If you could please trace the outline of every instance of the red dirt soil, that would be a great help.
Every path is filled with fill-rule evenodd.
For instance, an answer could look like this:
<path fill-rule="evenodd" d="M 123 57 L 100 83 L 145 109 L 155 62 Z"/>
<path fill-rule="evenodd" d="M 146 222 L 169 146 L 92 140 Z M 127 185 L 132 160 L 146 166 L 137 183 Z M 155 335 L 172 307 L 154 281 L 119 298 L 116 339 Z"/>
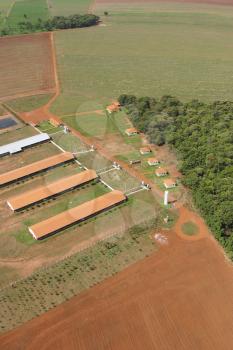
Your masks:
<path fill-rule="evenodd" d="M 0 100 L 5 100 L 13 98 L 48 92 L 55 92 L 54 63 L 53 65 L 52 34 L 50 33 L 41 33 L 39 34 L 5 37 L 0 38 L 0 82 Z"/>
<path fill-rule="evenodd" d="M 233 296 L 233 289 L 232 268 L 226 260 L 216 243 L 210 237 L 194 242 L 188 242 L 179 238 L 171 232 L 167 234 L 169 245 L 161 247 L 158 252 L 100 284 L 28 323 L 0 337 L 0 345 L 2 350 L 64 350 L 101 350 L 105 349 L 118 350 L 214 350 L 231 350 L 233 346 L 233 314 L 232 310 Z"/>
<path fill-rule="evenodd" d="M 96 0 L 96 4 L 101 3 L 144 3 L 153 3 L 160 2 L 158 3 L 167 2 L 188 3 L 206 4 L 225 5 L 233 5 L 233 0 Z"/>

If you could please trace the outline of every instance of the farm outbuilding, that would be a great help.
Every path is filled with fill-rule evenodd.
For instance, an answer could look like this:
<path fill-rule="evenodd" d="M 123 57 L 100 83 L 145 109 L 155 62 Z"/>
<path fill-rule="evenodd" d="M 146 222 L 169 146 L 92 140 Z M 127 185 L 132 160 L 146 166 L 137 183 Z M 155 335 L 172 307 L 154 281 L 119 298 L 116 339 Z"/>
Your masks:
<path fill-rule="evenodd" d="M 28 177 L 49 169 L 57 166 L 64 163 L 69 162 L 74 160 L 74 157 L 72 153 L 68 152 L 64 152 L 54 156 L 35 162 L 23 167 L 19 168 L 16 169 L 0 175 L 0 187 L 5 186 Z"/>
<path fill-rule="evenodd" d="M 166 189 L 168 189 L 175 188 L 177 184 L 176 181 L 177 180 L 171 179 L 168 179 L 164 180 L 164 185 Z"/>
<path fill-rule="evenodd" d="M 58 127 L 62 125 L 61 121 L 58 120 L 54 118 L 50 118 L 50 120 L 49 120 L 51 125 L 55 127 Z"/>
<path fill-rule="evenodd" d="M 165 168 L 158 168 L 155 172 L 155 174 L 159 177 L 166 176 L 168 174 L 168 170 Z"/>
<path fill-rule="evenodd" d="M 116 112 L 120 110 L 120 103 L 118 102 L 113 102 L 112 104 L 106 107 L 107 112 L 111 114 L 111 113 Z"/>
<path fill-rule="evenodd" d="M 156 158 L 148 158 L 147 163 L 149 164 L 147 165 L 153 166 L 157 165 L 161 162 Z"/>
<path fill-rule="evenodd" d="M 137 134 L 140 132 L 135 128 L 129 128 L 125 130 L 125 132 L 128 136 L 132 136 Z"/>
<path fill-rule="evenodd" d="M 56 233 L 77 223 L 83 221 L 117 205 L 124 202 L 127 198 L 122 192 L 114 190 L 113 191 L 75 207 L 34 225 L 28 228 L 30 233 L 32 234 L 35 239 L 39 240 Z"/>
<path fill-rule="evenodd" d="M 47 185 L 41 186 L 33 190 L 25 192 L 22 194 L 13 197 L 7 200 L 8 206 L 14 211 L 18 211 L 26 208 L 37 203 L 41 202 L 46 199 L 53 198 L 75 188 L 94 180 L 98 177 L 94 170 L 87 170 L 80 173 L 64 178 L 52 183 Z"/>
<path fill-rule="evenodd" d="M 140 148 L 140 152 L 143 156 L 144 155 L 151 153 L 151 149 L 148 147 L 144 147 Z"/>
<path fill-rule="evenodd" d="M 31 147 L 37 144 L 39 144 L 50 140 L 50 136 L 49 135 L 45 133 L 41 133 L 15 142 L 8 144 L 5 145 L 0 147 L 0 157 L 11 154 L 14 154 L 22 151 L 23 149 Z"/>

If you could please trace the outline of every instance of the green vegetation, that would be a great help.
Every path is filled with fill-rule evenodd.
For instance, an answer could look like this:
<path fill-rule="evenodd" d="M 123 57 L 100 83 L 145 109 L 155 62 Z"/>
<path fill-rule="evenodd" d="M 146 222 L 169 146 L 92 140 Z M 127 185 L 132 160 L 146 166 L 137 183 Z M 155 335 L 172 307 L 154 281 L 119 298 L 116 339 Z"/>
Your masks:
<path fill-rule="evenodd" d="M 89 7 L 92 2 L 91 0 L 50 0 L 48 1 L 49 5 L 49 9 L 50 13 L 54 16 L 59 16 L 61 15 L 66 16 L 70 15 L 74 13 L 79 13 L 83 14 L 88 12 Z"/>
<path fill-rule="evenodd" d="M 229 59 L 233 54 L 233 45 L 229 45 L 233 34 L 233 10 L 219 7 L 219 12 L 200 14 L 199 5 L 193 5 L 187 14 L 180 6 L 175 11 L 173 3 L 170 11 L 167 3 L 167 8 L 163 12 L 149 13 L 125 13 L 121 14 L 107 9 L 110 15 L 104 19 L 106 26 L 98 26 L 81 31 L 64 31 L 56 32 L 55 38 L 58 62 L 58 67 L 62 90 L 60 95 L 52 106 L 51 110 L 59 115 L 69 114 L 73 115 L 92 100 L 103 103 L 117 97 L 122 93 L 136 94 L 140 96 L 156 96 L 160 97 L 165 94 L 174 94 L 186 101 L 196 97 L 206 101 L 213 101 L 217 99 L 230 99 L 233 94 L 232 78 L 233 74 L 233 67 Z"/>
<path fill-rule="evenodd" d="M 195 235 L 198 233 L 198 227 L 195 223 L 191 222 L 187 222 L 182 225 L 182 229 L 183 233 L 190 236 Z"/>
<path fill-rule="evenodd" d="M 70 133 L 66 134 L 63 132 L 51 136 L 54 142 L 65 150 L 73 153 L 81 152 L 85 151 L 89 149 L 89 147 L 84 144 L 78 137 Z"/>
<path fill-rule="evenodd" d="M 182 160 L 181 171 L 184 175 L 183 183 L 191 189 L 195 203 L 201 211 L 210 227 L 231 258 L 233 258 L 233 151 L 233 102 L 223 102 L 217 101 L 208 105 L 195 99 L 188 103 L 182 103 L 176 98 L 169 96 L 164 96 L 160 99 L 147 97 L 137 98 L 131 95 L 120 95 L 119 100 L 126 108 L 130 116 L 132 121 L 136 127 L 147 134 L 151 142 L 160 145 L 167 143 L 176 149 Z"/>
<path fill-rule="evenodd" d="M 6 35 L 10 35 L 23 33 L 23 34 L 36 32 L 47 31 L 52 31 L 62 29 L 69 29 L 87 27 L 95 25 L 99 23 L 99 17 L 95 15 L 89 14 L 81 15 L 77 14 L 66 17 L 62 16 L 56 16 L 50 19 L 41 11 L 38 13 L 34 11 L 34 5 L 32 2 L 36 1 L 36 4 L 44 6 L 43 3 L 47 4 L 45 0 L 41 3 L 36 0 L 26 0 L 29 2 L 32 13 L 26 14 L 24 13 L 25 9 L 24 1 L 20 2 L 16 2 L 5 25 L 0 32 L 2 36 Z M 45 7 L 40 7 L 42 11 Z M 18 9 L 19 4 L 20 4 L 20 8 Z"/>
<path fill-rule="evenodd" d="M 5 104 L 17 112 L 26 112 L 31 111 L 40 107 L 44 105 L 51 99 L 52 95 L 53 94 L 41 94 L 43 95 L 30 96 L 12 100 L 8 100 Z"/>
<path fill-rule="evenodd" d="M 24 22 L 30 22 L 32 24 L 36 24 L 38 20 L 39 19 L 44 20 L 42 21 L 49 19 L 49 12 L 47 6 L 47 1 L 45 0 L 21 0 L 15 2 L 7 19 L 6 23 L 10 29 L 18 31 L 17 30 L 19 26 L 19 23 Z"/>
<path fill-rule="evenodd" d="M 115 132 L 117 130 L 114 123 L 112 119 L 105 114 L 97 114 L 91 113 L 93 114 L 77 115 L 78 116 L 63 117 L 62 120 L 69 125 L 75 129 L 80 131 L 83 135 L 88 136 L 99 136 L 103 138 L 104 134 Z"/>
<path fill-rule="evenodd" d="M 121 237 L 116 236 L 98 243 L 94 246 L 84 251 L 74 255 L 46 269 L 40 269 L 29 277 L 14 284 L 0 291 L 0 327 L 2 331 L 8 330 L 24 322 L 33 318 L 78 294 L 84 290 L 98 283 L 133 263 L 147 256 L 155 250 L 155 244 L 151 239 L 148 232 L 155 227 L 157 221 L 153 220 L 144 225 L 136 226 L 130 229 Z"/>
<path fill-rule="evenodd" d="M 14 1 L 15 0 L 1 0 L 0 3 L 0 29 L 1 27 L 4 23 L 6 20 L 6 16 L 7 18 L 8 11 L 10 11 L 12 5 Z"/>

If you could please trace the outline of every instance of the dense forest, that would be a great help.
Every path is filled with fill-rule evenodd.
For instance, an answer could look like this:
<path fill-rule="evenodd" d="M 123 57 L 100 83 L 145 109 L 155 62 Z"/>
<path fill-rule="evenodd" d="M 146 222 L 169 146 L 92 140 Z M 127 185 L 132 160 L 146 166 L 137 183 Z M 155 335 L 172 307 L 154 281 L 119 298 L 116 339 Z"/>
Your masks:
<path fill-rule="evenodd" d="M 87 14 L 83 15 L 75 14 L 76 15 L 71 15 L 67 17 L 61 16 L 56 16 L 52 18 L 47 20 L 43 20 L 39 18 L 37 22 L 33 23 L 29 20 L 26 17 L 24 21 L 19 22 L 16 26 L 12 27 L 11 26 L 7 26 L 1 30 L 0 34 L 1 36 L 17 34 L 21 33 L 22 34 L 37 32 L 46 31 L 51 31 L 61 29 L 66 29 L 79 28 L 92 26 L 98 24 L 100 20 L 98 16 L 91 14 Z"/>
<path fill-rule="evenodd" d="M 125 108 L 133 123 L 138 129 L 147 134 L 151 142 L 159 145 L 168 144 L 176 150 L 181 159 L 181 163 L 180 170 L 184 176 L 182 182 L 192 190 L 193 198 L 196 205 L 200 210 L 206 221 L 218 240 L 223 246 L 229 255 L 233 260 L 233 102 L 226 101 L 222 102 L 218 101 L 208 104 L 195 100 L 188 103 L 183 103 L 176 98 L 169 96 L 164 96 L 160 99 L 145 97 L 137 98 L 131 95 L 121 95 L 118 100 Z"/>

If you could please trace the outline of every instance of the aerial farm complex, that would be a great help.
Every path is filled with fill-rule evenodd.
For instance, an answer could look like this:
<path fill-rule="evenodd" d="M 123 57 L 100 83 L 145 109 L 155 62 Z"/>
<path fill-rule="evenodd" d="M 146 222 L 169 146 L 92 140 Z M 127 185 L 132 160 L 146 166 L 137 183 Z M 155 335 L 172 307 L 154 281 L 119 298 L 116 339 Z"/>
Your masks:
<path fill-rule="evenodd" d="M 229 350 L 233 350 L 233 296 L 232 261 L 233 257 L 232 184 L 232 114 L 233 1 L 193 1 L 39 0 L 3 0 L 0 6 L 0 350 L 9 350 Z"/>

